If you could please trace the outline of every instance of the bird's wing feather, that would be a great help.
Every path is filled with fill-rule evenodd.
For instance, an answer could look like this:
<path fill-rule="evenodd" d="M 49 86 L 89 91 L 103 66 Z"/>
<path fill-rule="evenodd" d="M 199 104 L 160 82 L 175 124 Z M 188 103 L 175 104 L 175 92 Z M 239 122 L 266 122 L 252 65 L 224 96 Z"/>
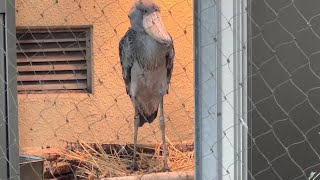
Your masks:
<path fill-rule="evenodd" d="M 170 84 L 172 74 L 173 70 L 174 59 L 175 53 L 174 46 L 172 43 L 172 48 L 168 53 L 166 56 L 166 60 L 167 74 L 167 83 Z"/>
<path fill-rule="evenodd" d="M 122 73 L 123 77 L 126 87 L 126 91 L 129 96 L 130 90 L 131 75 L 131 71 L 133 64 L 133 59 L 131 54 L 132 50 L 131 46 L 134 41 L 136 36 L 136 32 L 134 30 L 130 29 L 126 32 L 126 33 L 124 37 L 120 40 L 119 47 L 119 51 L 120 61 L 122 68 Z"/>

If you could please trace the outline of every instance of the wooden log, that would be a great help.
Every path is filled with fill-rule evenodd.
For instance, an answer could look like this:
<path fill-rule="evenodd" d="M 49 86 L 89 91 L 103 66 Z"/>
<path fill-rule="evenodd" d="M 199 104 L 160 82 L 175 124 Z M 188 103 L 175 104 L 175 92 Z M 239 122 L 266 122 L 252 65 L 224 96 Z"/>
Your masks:
<path fill-rule="evenodd" d="M 44 174 L 44 178 L 51 178 L 58 177 L 65 174 L 69 174 L 72 173 L 73 175 L 74 170 L 69 163 L 65 162 L 56 162 L 58 163 L 52 162 L 50 166 L 49 164 L 46 168 L 45 166 Z"/>
<path fill-rule="evenodd" d="M 44 178 L 44 180 L 71 180 L 78 179 L 73 175 L 75 174 L 70 173 L 72 174 L 68 174 L 57 176 L 58 177 L 48 178 Z"/>
<path fill-rule="evenodd" d="M 56 147 L 52 148 L 48 148 L 34 147 L 29 147 L 25 148 L 21 148 L 20 150 L 20 154 L 27 155 L 29 155 L 41 157 L 49 161 L 57 161 L 60 156 L 60 155 L 63 151 L 63 149 L 61 148 Z"/>
<path fill-rule="evenodd" d="M 155 173 L 142 175 L 132 176 L 119 177 L 109 178 L 102 178 L 99 180 L 194 180 L 194 173 L 192 172 L 167 172 L 165 173 Z"/>

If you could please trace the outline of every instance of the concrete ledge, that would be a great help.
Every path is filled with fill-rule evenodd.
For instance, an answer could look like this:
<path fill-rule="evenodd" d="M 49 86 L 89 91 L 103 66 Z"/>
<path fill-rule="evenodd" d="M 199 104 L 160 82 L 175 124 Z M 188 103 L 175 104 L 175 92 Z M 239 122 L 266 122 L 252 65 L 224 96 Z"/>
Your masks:
<path fill-rule="evenodd" d="M 104 178 L 100 180 L 194 180 L 194 173 L 192 172 L 167 172 L 165 173 L 155 173 L 143 175 L 135 176 L 128 176 L 112 178 Z"/>

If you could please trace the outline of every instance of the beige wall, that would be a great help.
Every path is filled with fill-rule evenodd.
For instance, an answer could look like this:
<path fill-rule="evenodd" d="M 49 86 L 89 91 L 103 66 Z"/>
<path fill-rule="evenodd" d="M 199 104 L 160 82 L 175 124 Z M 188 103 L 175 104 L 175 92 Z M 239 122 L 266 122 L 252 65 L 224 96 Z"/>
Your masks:
<path fill-rule="evenodd" d="M 38 94 L 19 94 L 19 123 L 20 143 L 21 147 L 56 145 L 62 141 L 73 141 L 80 139 L 91 142 L 114 143 L 132 143 L 133 131 L 133 112 L 129 98 L 126 94 L 120 68 L 118 53 L 118 42 L 128 28 L 129 24 L 127 13 L 130 9 L 131 1 L 127 0 L 26 0 L 16 0 L 17 16 L 17 26 L 66 26 L 93 25 L 92 43 L 93 79 L 93 94 L 78 93 Z M 173 141 L 188 140 L 193 138 L 193 50 L 192 46 L 193 34 L 192 0 L 159 0 L 162 11 L 163 20 L 167 29 L 174 39 L 176 54 L 172 84 L 169 94 L 165 99 L 165 111 L 167 119 L 167 137 Z M 139 143 L 155 143 L 160 141 L 160 133 L 158 120 L 139 129 Z"/>

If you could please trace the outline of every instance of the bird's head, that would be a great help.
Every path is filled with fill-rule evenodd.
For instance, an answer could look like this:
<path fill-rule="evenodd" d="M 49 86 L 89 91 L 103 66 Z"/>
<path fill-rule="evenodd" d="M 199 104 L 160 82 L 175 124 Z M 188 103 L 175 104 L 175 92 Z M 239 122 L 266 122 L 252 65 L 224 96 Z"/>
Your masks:
<path fill-rule="evenodd" d="M 129 15 L 129 17 L 131 24 L 131 28 L 138 32 L 144 32 L 146 33 L 151 37 L 158 42 L 162 44 L 171 45 L 172 41 L 170 36 L 166 30 L 161 19 L 160 14 L 160 8 L 158 4 L 153 0 L 139 0 L 134 3 Z"/>

